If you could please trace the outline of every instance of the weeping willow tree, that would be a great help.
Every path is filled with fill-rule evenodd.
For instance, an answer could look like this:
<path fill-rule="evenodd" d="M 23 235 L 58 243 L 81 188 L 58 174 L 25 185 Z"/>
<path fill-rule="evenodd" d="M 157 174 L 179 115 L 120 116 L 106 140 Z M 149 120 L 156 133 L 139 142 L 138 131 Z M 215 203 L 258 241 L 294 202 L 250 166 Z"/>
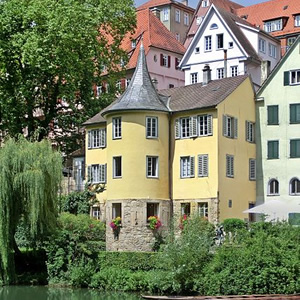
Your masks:
<path fill-rule="evenodd" d="M 46 140 L 39 142 L 30 142 L 21 137 L 17 139 L 11 139 L 7 140 L 4 147 L 0 149 L 0 279 L 6 284 L 13 283 L 15 279 L 15 269 L 14 258 L 16 246 L 14 237 L 18 223 L 22 220 L 30 229 L 30 237 L 34 240 L 44 236 L 56 226 L 57 206 L 56 202 L 61 179 L 62 169 L 62 163 L 61 156 L 58 152 L 53 150 L 50 143 Z"/>

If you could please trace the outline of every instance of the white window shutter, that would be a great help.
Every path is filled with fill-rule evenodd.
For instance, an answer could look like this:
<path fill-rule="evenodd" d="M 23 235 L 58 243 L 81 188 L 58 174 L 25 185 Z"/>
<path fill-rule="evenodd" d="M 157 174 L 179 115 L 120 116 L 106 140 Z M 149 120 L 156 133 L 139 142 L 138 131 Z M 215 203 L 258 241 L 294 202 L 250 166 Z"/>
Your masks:
<path fill-rule="evenodd" d="M 107 164 L 105 164 L 104 167 L 104 183 L 108 182 L 107 181 Z"/>
<path fill-rule="evenodd" d="M 208 155 L 203 155 L 203 177 L 207 177 L 208 175 Z"/>
<path fill-rule="evenodd" d="M 88 131 L 88 148 L 91 148 L 92 146 L 92 131 Z"/>
<path fill-rule="evenodd" d="M 196 157 L 192 156 L 190 158 L 190 177 L 195 177 L 195 158 Z"/>
<path fill-rule="evenodd" d="M 197 137 L 197 116 L 192 116 L 190 119 L 190 124 L 189 122 L 190 128 L 190 136 L 193 137 Z"/>
<path fill-rule="evenodd" d="M 100 132 L 100 147 L 106 147 L 106 131 L 105 129 L 101 129 Z"/>
<path fill-rule="evenodd" d="M 249 141 L 249 122 L 248 121 L 244 122 L 246 123 L 245 127 L 246 125 L 246 141 Z"/>
<path fill-rule="evenodd" d="M 88 173 L 87 171 L 88 174 L 87 182 L 88 180 L 88 182 L 92 182 L 93 181 L 92 178 L 91 166 L 89 164 L 88 169 Z"/>
<path fill-rule="evenodd" d="M 236 139 L 238 136 L 238 119 L 236 118 L 234 118 L 234 138 Z"/>
<path fill-rule="evenodd" d="M 223 115 L 223 134 L 224 136 L 228 136 L 227 127 L 227 116 L 225 115 Z"/>
<path fill-rule="evenodd" d="M 176 119 L 175 122 L 175 139 L 180 139 L 180 119 Z"/>
<path fill-rule="evenodd" d="M 234 176 L 234 157 L 232 156 L 230 157 L 230 161 L 231 167 L 230 165 L 231 169 L 230 167 L 230 173 L 233 178 Z"/>
<path fill-rule="evenodd" d="M 206 154 L 204 155 L 198 155 L 198 176 L 201 177 L 207 177 L 208 175 L 208 155 Z"/>
<path fill-rule="evenodd" d="M 213 135 L 213 122 L 212 115 L 207 115 L 207 123 L 208 135 Z"/>

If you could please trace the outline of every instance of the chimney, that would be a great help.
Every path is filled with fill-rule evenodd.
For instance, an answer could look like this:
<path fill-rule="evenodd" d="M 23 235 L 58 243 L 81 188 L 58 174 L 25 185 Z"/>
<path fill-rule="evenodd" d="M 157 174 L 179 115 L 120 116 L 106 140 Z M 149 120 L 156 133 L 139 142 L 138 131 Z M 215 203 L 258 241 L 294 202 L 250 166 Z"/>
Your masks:
<path fill-rule="evenodd" d="M 157 7 L 153 7 L 155 8 L 151 9 L 151 11 L 159 20 L 160 18 L 160 11 Z"/>
<path fill-rule="evenodd" d="M 261 84 L 267 79 L 270 73 L 271 62 L 268 60 L 264 61 L 262 61 L 261 66 Z"/>
<path fill-rule="evenodd" d="M 211 70 L 208 64 L 207 63 L 204 67 L 203 72 L 203 80 L 202 85 L 205 86 L 211 81 Z"/>
<path fill-rule="evenodd" d="M 188 0 L 182 0 L 181 3 L 186 6 L 188 6 Z"/>
<path fill-rule="evenodd" d="M 227 78 L 227 51 L 228 50 L 224 49 L 224 78 Z"/>

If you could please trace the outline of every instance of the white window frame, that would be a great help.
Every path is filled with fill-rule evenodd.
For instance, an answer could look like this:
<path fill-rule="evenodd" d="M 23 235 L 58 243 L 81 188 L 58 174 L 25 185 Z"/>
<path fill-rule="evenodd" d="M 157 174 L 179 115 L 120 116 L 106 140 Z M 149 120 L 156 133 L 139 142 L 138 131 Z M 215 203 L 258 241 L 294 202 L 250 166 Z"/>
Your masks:
<path fill-rule="evenodd" d="M 102 85 L 98 86 L 96 86 L 96 96 L 98 99 L 103 92 L 102 89 L 103 89 Z"/>
<path fill-rule="evenodd" d="M 224 67 L 222 68 L 217 68 L 216 72 L 217 70 L 217 78 L 219 79 L 223 79 L 225 76 L 225 71 Z"/>
<path fill-rule="evenodd" d="M 238 76 L 238 66 L 232 66 L 230 67 L 231 71 L 231 77 L 235 77 Z"/>
<path fill-rule="evenodd" d="M 246 121 L 246 141 L 252 143 L 254 143 L 255 139 L 255 123 L 248 121 Z"/>
<path fill-rule="evenodd" d="M 122 121 L 121 117 L 114 117 L 116 118 L 112 118 L 113 128 L 112 127 L 113 131 L 112 129 L 113 135 L 113 139 L 121 139 L 122 137 Z"/>
<path fill-rule="evenodd" d="M 300 188 L 298 191 L 297 186 L 297 180 L 298 182 L 300 181 L 299 178 L 295 177 L 294 177 L 290 180 L 289 185 L 289 192 L 291 193 L 288 193 L 292 196 L 299 196 L 300 194 Z M 292 192 L 293 186 L 291 185 L 295 184 L 295 192 Z"/>
<path fill-rule="evenodd" d="M 123 176 L 122 171 L 122 156 L 114 156 L 113 159 L 113 176 L 114 180 L 116 178 L 122 178 L 122 174 Z M 116 173 L 117 169 L 117 159 L 120 159 L 120 172 L 121 174 L 119 175 L 116 174 L 117 172 Z"/>
<path fill-rule="evenodd" d="M 276 59 L 277 57 L 277 48 L 274 44 L 270 43 L 269 44 L 269 53 L 268 53 L 270 57 L 272 57 Z"/>
<path fill-rule="evenodd" d="M 202 115 L 198 115 L 198 136 L 209 136 L 213 135 L 213 128 L 212 130 L 213 122 L 212 115 L 206 114 Z"/>
<path fill-rule="evenodd" d="M 223 115 L 223 135 L 226 137 L 231 138 L 235 138 L 235 140 L 238 136 L 238 119 L 231 116 L 225 115 Z"/>
<path fill-rule="evenodd" d="M 114 219 L 118 217 L 120 217 L 122 220 L 122 203 L 118 202 L 119 203 L 112 203 L 112 219 Z"/>
<path fill-rule="evenodd" d="M 168 21 L 169 19 L 169 12 L 168 8 L 164 8 L 163 11 L 163 21 Z"/>
<path fill-rule="evenodd" d="M 259 38 L 259 51 L 263 53 L 266 53 L 266 40 L 265 40 L 261 38 Z"/>
<path fill-rule="evenodd" d="M 300 15 L 296 15 L 295 18 L 295 22 L 294 26 L 297 27 L 299 27 L 300 25 Z"/>
<path fill-rule="evenodd" d="M 179 33 L 175 33 L 175 37 L 177 41 L 180 41 L 180 34 Z"/>
<path fill-rule="evenodd" d="M 146 177 L 149 178 L 158 178 L 159 176 L 159 171 L 158 173 L 159 167 L 159 160 L 158 156 L 146 156 Z"/>
<path fill-rule="evenodd" d="M 208 154 L 199 154 L 198 157 L 198 177 L 208 177 L 209 171 L 209 158 Z"/>
<path fill-rule="evenodd" d="M 256 159 L 251 158 L 250 160 L 249 158 L 249 180 L 251 181 L 255 181 L 256 179 Z"/>
<path fill-rule="evenodd" d="M 230 178 L 234 178 L 234 156 L 232 155 L 226 154 L 226 177 Z"/>
<path fill-rule="evenodd" d="M 201 16 L 197 16 L 196 21 L 196 25 L 200 26 L 199 25 L 202 23 L 203 18 Z"/>
<path fill-rule="evenodd" d="M 223 49 L 224 47 L 224 35 L 222 32 L 221 34 L 217 34 L 216 37 L 216 49 L 219 50 Z M 222 41 L 222 46 L 221 44 Z"/>
<path fill-rule="evenodd" d="M 205 36 L 204 39 L 204 46 L 205 52 L 213 51 L 212 50 L 212 37 L 210 34 L 209 36 Z"/>
<path fill-rule="evenodd" d="M 290 81 L 289 79 L 290 85 L 296 85 L 300 84 L 300 69 L 298 70 L 291 70 L 290 73 Z M 298 78 L 299 80 L 296 79 Z"/>
<path fill-rule="evenodd" d="M 147 208 L 146 215 L 147 217 L 146 222 L 148 223 L 151 222 L 147 219 L 151 216 L 155 216 L 159 217 L 160 215 L 160 206 L 158 202 L 147 202 L 147 205 L 146 210 Z M 153 210 L 153 214 L 148 212 L 151 210 L 149 209 Z"/>
<path fill-rule="evenodd" d="M 195 177 L 195 157 L 193 156 L 183 156 L 181 157 L 180 158 L 180 178 L 190 178 Z"/>
<path fill-rule="evenodd" d="M 270 196 L 276 196 L 280 195 L 279 191 L 280 187 L 279 182 L 276 178 L 273 178 L 269 180 L 267 189 L 268 193 L 267 195 Z M 276 181 L 278 184 L 278 190 L 277 193 L 275 188 L 276 186 Z M 271 193 L 271 189 L 275 190 L 274 191 L 274 192 Z M 271 187 L 271 185 L 272 184 L 275 186 Z"/>
<path fill-rule="evenodd" d="M 267 32 L 271 32 L 278 31 L 282 30 L 282 19 L 275 19 L 277 20 L 268 21 L 264 23 L 264 30 Z"/>
<path fill-rule="evenodd" d="M 184 25 L 189 26 L 189 14 L 188 13 L 184 13 Z"/>
<path fill-rule="evenodd" d="M 208 218 L 209 214 L 209 209 L 208 202 L 198 202 L 198 213 L 199 217 Z"/>
<path fill-rule="evenodd" d="M 146 117 L 146 138 L 151 138 L 149 139 L 158 138 L 158 118 L 156 117 L 152 117 L 148 116 L 150 117 Z"/>
<path fill-rule="evenodd" d="M 106 183 L 106 168 L 107 170 L 106 164 L 90 164 L 92 165 L 88 165 L 88 181 L 92 183 L 93 184 L 102 183 Z"/>
<path fill-rule="evenodd" d="M 195 72 L 190 74 L 191 78 L 191 84 L 199 83 L 198 82 L 198 72 Z"/>
<path fill-rule="evenodd" d="M 106 129 L 95 129 L 93 130 L 89 130 L 88 133 L 88 149 L 106 148 Z"/>
<path fill-rule="evenodd" d="M 180 118 L 180 134 L 181 138 L 190 138 L 191 134 L 191 118 L 189 117 L 182 117 L 184 118 Z"/>
<path fill-rule="evenodd" d="M 100 220 L 101 216 L 101 210 L 99 206 L 92 206 L 92 217 L 97 220 Z"/>
<path fill-rule="evenodd" d="M 179 9 L 175 9 L 175 22 L 180 23 L 180 10 Z"/>
<path fill-rule="evenodd" d="M 202 0 L 202 7 L 208 7 L 209 5 L 209 0 Z"/>
<path fill-rule="evenodd" d="M 164 54 L 162 56 L 162 66 L 167 67 L 168 67 L 168 55 Z"/>

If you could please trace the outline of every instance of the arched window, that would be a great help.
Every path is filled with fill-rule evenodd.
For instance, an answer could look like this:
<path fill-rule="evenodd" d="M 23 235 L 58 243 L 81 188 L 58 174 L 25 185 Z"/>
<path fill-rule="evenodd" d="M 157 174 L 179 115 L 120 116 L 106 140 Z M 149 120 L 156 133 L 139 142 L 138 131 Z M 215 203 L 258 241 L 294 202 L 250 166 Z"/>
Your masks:
<path fill-rule="evenodd" d="M 213 29 L 218 29 L 218 25 L 215 23 L 213 23 L 210 27 L 211 31 Z"/>
<path fill-rule="evenodd" d="M 268 188 L 268 195 L 279 195 L 279 184 L 278 180 L 274 179 L 272 179 L 269 181 Z"/>
<path fill-rule="evenodd" d="M 290 195 L 300 195 L 300 180 L 297 178 L 292 178 L 290 181 Z"/>

